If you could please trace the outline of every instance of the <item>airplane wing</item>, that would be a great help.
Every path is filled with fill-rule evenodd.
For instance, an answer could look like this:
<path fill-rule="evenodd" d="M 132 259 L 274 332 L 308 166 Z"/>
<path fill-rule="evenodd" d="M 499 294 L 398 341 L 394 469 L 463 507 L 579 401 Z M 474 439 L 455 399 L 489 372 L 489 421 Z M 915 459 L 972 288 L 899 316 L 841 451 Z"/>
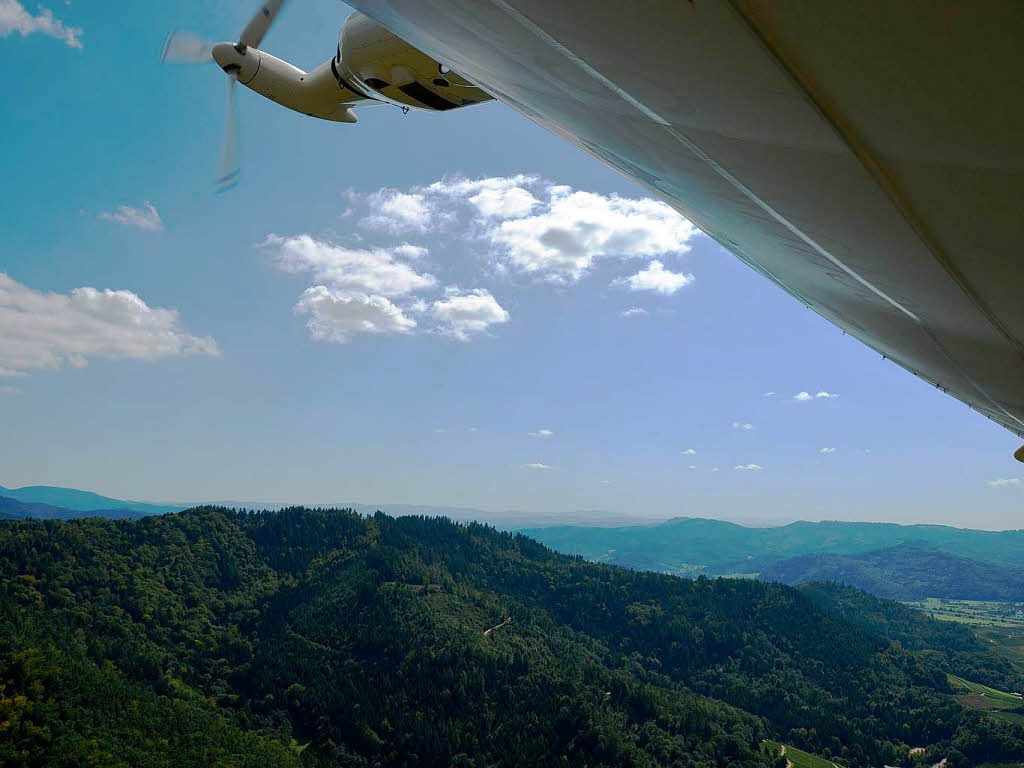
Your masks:
<path fill-rule="evenodd" d="M 635 180 L 679 211 L 748 265 L 872 348 L 1015 433 L 1024 437 L 1024 73 L 1019 52 L 1024 9 L 1020 0 L 871 2 L 856 0 L 494 0 L 347 0 L 413 45 L 455 69 L 505 103 Z"/>

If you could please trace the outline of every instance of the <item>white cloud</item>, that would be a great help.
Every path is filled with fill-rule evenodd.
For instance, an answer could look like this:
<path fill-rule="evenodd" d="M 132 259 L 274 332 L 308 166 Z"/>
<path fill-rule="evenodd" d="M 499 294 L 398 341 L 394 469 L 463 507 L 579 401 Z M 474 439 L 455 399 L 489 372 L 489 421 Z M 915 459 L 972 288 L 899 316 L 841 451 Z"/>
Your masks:
<path fill-rule="evenodd" d="M 623 318 L 630 318 L 643 316 L 647 316 L 649 313 L 645 309 L 638 307 L 633 307 L 619 312 L 618 315 Z"/>
<path fill-rule="evenodd" d="M 677 273 L 664 269 L 663 263 L 658 260 L 653 260 L 646 269 L 642 270 L 631 276 L 617 280 L 612 284 L 625 284 L 633 291 L 650 291 L 666 295 L 671 295 L 693 282 L 694 278 L 691 274 Z"/>
<path fill-rule="evenodd" d="M 538 181 L 537 177 L 519 174 L 511 177 L 495 177 L 471 180 L 463 179 L 447 179 L 436 182 L 426 188 L 429 192 L 445 196 L 465 198 L 476 210 L 480 216 L 486 219 L 500 219 L 519 218 L 527 215 L 542 203 L 524 186 L 533 184 Z"/>
<path fill-rule="evenodd" d="M 383 188 L 366 196 L 366 202 L 372 213 L 360 220 L 360 224 L 368 228 L 382 230 L 395 234 L 403 232 L 425 232 L 435 226 L 443 219 L 448 218 L 437 213 L 429 203 L 424 195 L 419 192 L 408 193 L 388 188 Z"/>
<path fill-rule="evenodd" d="M 141 209 L 125 205 L 121 205 L 113 211 L 98 213 L 99 219 L 113 222 L 142 231 L 154 232 L 163 230 L 163 222 L 155 206 L 147 200 Z"/>
<path fill-rule="evenodd" d="M 808 391 L 802 391 L 794 395 L 793 399 L 799 402 L 806 402 L 818 399 L 835 399 L 839 397 L 839 395 L 825 391 L 818 391 L 815 395 L 811 395 Z"/>
<path fill-rule="evenodd" d="M 698 466 L 694 465 L 689 465 L 688 468 L 690 470 L 696 470 Z"/>
<path fill-rule="evenodd" d="M 525 465 L 526 468 L 534 470 L 550 470 L 554 468 L 549 465 L 539 462 L 533 462 Z"/>
<path fill-rule="evenodd" d="M 682 451 L 683 456 L 684 455 L 696 455 L 696 450 L 692 448 L 689 448 Z"/>
<path fill-rule="evenodd" d="M 353 249 L 318 240 L 306 234 L 288 237 L 270 234 L 261 245 L 273 252 L 277 266 L 284 271 L 295 273 L 310 272 L 316 281 L 329 284 L 333 288 L 390 297 L 400 296 L 435 286 L 438 281 L 432 274 L 420 273 L 399 259 L 411 257 L 420 258 L 426 253 L 426 249 L 405 244 L 392 248 Z"/>
<path fill-rule="evenodd" d="M 712 473 L 716 473 L 720 471 L 719 467 L 714 467 L 710 470 Z"/>
<path fill-rule="evenodd" d="M 830 454 L 835 453 L 836 449 L 835 447 L 822 447 L 819 452 L 822 454 Z"/>
<path fill-rule="evenodd" d="M 554 432 L 549 429 L 540 429 L 536 431 L 528 433 L 530 436 L 542 438 L 549 438 L 553 436 Z"/>
<path fill-rule="evenodd" d="M 750 423 L 746 423 L 737 421 L 732 421 L 732 428 L 736 430 L 743 431 L 751 431 L 755 429 L 754 425 Z"/>
<path fill-rule="evenodd" d="M 772 397 L 776 395 L 776 392 L 772 391 L 768 391 L 763 394 L 763 397 L 768 398 Z"/>
<path fill-rule="evenodd" d="M 124 290 L 100 290 L 90 287 L 74 288 L 70 294 L 43 293 L 19 284 L 4 273 L 0 274 L 0 376 L 23 376 L 33 370 L 61 368 L 64 364 L 82 368 L 92 359 L 134 359 L 151 361 L 168 357 L 198 354 L 214 356 L 219 354 L 216 342 L 211 337 L 193 337 L 179 326 L 177 310 L 150 307 L 134 293 Z"/>
<path fill-rule="evenodd" d="M 995 488 L 1017 487 L 1021 486 L 1021 479 L 1015 477 L 1013 478 L 999 478 L 994 480 L 988 481 L 988 486 Z"/>
<path fill-rule="evenodd" d="M 749 463 L 747 464 L 737 465 L 733 467 L 734 470 L 739 471 L 763 471 L 764 467 L 758 464 L 754 463 Z"/>
<path fill-rule="evenodd" d="M 382 295 L 369 295 L 342 290 L 334 292 L 323 284 L 306 289 L 294 307 L 296 314 L 309 316 L 307 326 L 315 340 L 345 344 L 355 333 L 397 334 L 410 333 L 416 326 L 416 322 L 404 314 L 402 310 Z"/>
<path fill-rule="evenodd" d="M 540 205 L 540 209 L 530 214 L 506 219 L 487 231 L 486 236 L 501 257 L 517 269 L 563 283 L 575 282 L 600 258 L 631 258 L 689 251 L 688 241 L 700 233 L 693 225 L 665 203 L 651 199 L 632 199 L 571 190 L 565 187 L 548 187 L 548 200 Z"/>
<path fill-rule="evenodd" d="M 612 484 L 612 481 L 607 479 L 603 479 L 599 481 L 601 485 L 603 485 L 607 486 Z"/>
<path fill-rule="evenodd" d="M 37 33 L 60 40 L 70 47 L 78 49 L 82 48 L 81 36 L 83 31 L 79 28 L 67 26 L 48 9 L 40 7 L 36 15 L 29 14 L 18 0 L 0 0 L 0 38 L 5 38 L 16 32 L 24 37 Z"/>
<path fill-rule="evenodd" d="M 464 292 L 451 290 L 445 299 L 434 302 L 430 309 L 431 315 L 441 323 L 441 332 L 461 341 L 466 341 L 473 335 L 485 332 L 492 325 L 508 322 L 510 316 L 487 290 L 477 289 Z"/>

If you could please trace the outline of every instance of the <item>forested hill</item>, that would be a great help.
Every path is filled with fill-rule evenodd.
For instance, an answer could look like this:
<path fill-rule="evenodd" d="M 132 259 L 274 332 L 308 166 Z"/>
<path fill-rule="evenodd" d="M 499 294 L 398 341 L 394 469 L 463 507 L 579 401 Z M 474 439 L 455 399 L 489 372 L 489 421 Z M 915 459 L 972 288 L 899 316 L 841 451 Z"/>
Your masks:
<path fill-rule="evenodd" d="M 953 655 L 909 648 L 790 587 L 746 580 L 689 580 L 610 567 L 555 554 L 531 539 L 445 520 L 295 509 L 253 514 L 206 508 L 142 520 L 12 521 L 0 523 L 0 762 L 6 766 L 571 766 L 772 766 L 779 761 L 761 742 L 770 737 L 858 766 L 909 764 L 911 746 L 927 749 L 912 759 L 927 765 L 948 757 L 950 768 L 1024 757 L 1024 729 L 959 707 L 945 674 L 964 672 Z"/>
<path fill-rule="evenodd" d="M 913 601 L 931 597 L 960 599 L 1024 601 L 1024 569 L 1007 567 L 977 561 L 944 552 L 905 545 L 856 555 L 814 554 L 795 557 L 771 565 L 760 573 L 761 578 L 792 584 L 814 581 L 834 581 L 848 584 L 878 596 L 896 600 Z"/>

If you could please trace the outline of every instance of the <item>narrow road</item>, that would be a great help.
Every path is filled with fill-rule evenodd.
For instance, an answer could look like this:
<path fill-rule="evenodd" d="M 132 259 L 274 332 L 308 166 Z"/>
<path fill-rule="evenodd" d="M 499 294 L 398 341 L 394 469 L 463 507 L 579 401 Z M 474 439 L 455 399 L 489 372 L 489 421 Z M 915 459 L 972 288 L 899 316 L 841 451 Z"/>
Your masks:
<path fill-rule="evenodd" d="M 490 635 L 493 631 L 502 627 L 508 624 L 512 621 L 511 617 L 509 616 L 502 622 L 484 631 L 483 635 L 486 637 Z"/>

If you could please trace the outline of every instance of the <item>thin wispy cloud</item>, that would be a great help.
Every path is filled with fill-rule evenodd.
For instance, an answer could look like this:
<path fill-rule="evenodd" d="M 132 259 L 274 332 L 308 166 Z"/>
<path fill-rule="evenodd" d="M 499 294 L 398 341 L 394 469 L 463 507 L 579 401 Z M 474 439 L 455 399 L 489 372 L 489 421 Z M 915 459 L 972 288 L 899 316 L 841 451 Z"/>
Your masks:
<path fill-rule="evenodd" d="M 747 463 L 734 466 L 733 468 L 735 471 L 754 472 L 764 471 L 764 466 L 754 463 Z"/>
<path fill-rule="evenodd" d="M 694 465 L 689 465 L 688 468 L 690 470 L 696 470 L 698 466 Z"/>
<path fill-rule="evenodd" d="M 684 455 L 693 456 L 691 455 L 696 455 L 696 450 L 692 448 L 688 448 L 684 450 L 683 449 L 682 454 Z"/>
<path fill-rule="evenodd" d="M 1022 483 L 1021 479 L 1016 477 L 1011 478 L 1000 478 L 988 481 L 988 485 L 993 488 L 1003 488 L 1020 487 Z"/>
<path fill-rule="evenodd" d="M 819 453 L 824 454 L 831 454 L 835 453 L 836 449 L 835 447 L 824 447 L 819 450 Z"/>
<path fill-rule="evenodd" d="M 163 222 L 155 206 L 147 200 L 141 208 L 124 205 L 118 206 L 115 210 L 98 213 L 97 218 L 119 224 L 123 226 L 146 232 L 157 232 L 163 230 Z"/>
<path fill-rule="evenodd" d="M 533 470 L 544 471 L 551 470 L 554 468 L 547 464 L 540 462 L 533 462 L 525 465 L 526 468 Z"/>
<path fill-rule="evenodd" d="M 763 392 L 763 397 L 768 398 L 774 397 L 777 393 L 773 391 L 769 391 L 764 393 Z"/>
<path fill-rule="evenodd" d="M 94 359 L 115 360 L 129 359 L 151 361 L 170 357 L 193 355 L 215 356 L 220 353 L 213 338 L 193 336 L 181 327 L 177 310 L 151 307 L 135 294 L 125 290 L 100 290 L 90 287 L 75 288 L 68 294 L 40 292 L 26 287 L 0 271 L 0 377 L 24 376 L 35 370 L 55 370 L 67 366 L 81 369 Z"/>
<path fill-rule="evenodd" d="M 0 38 L 5 38 L 16 33 L 23 37 L 38 34 L 57 39 L 72 48 L 82 49 L 82 29 L 67 25 L 61 20 L 55 17 L 50 9 L 39 7 L 37 14 L 30 14 L 18 0 L 0 0 Z"/>
<path fill-rule="evenodd" d="M 753 424 L 747 422 L 733 421 L 731 426 L 734 430 L 741 431 L 753 431 L 755 428 Z"/>
<path fill-rule="evenodd" d="M 549 438 L 553 436 L 554 432 L 549 429 L 543 428 L 529 433 L 530 436 L 540 438 Z"/>
<path fill-rule="evenodd" d="M 649 314 L 647 310 L 639 307 L 634 307 L 618 312 L 619 317 L 626 318 L 626 319 L 645 316 Z"/>

